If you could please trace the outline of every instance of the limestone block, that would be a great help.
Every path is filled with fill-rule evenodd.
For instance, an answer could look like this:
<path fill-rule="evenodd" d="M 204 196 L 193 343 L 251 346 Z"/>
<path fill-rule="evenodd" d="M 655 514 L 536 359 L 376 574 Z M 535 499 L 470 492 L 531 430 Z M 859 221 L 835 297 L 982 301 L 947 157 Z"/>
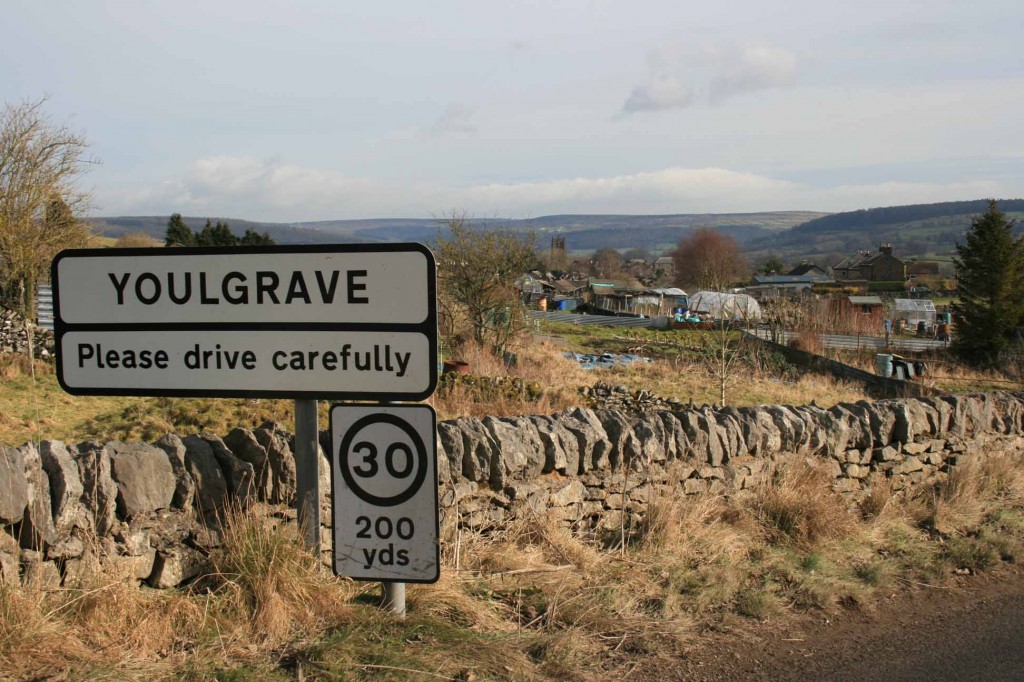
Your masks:
<path fill-rule="evenodd" d="M 197 435 L 190 435 L 181 440 L 186 449 L 185 464 L 195 484 L 194 505 L 201 514 L 213 514 L 228 501 L 228 483 L 209 443 Z"/>
<path fill-rule="evenodd" d="M 28 481 L 25 474 L 25 465 L 23 453 L 17 449 L 0 445 L 0 522 L 9 523 L 16 523 L 21 521 L 29 501 Z"/>
<path fill-rule="evenodd" d="M 258 441 L 254 433 L 248 429 L 234 428 L 224 439 L 224 443 L 238 459 L 251 465 L 253 472 L 253 489 L 257 500 L 265 502 L 278 503 L 274 496 L 273 477 L 267 453 L 267 448 Z"/>
<path fill-rule="evenodd" d="M 930 443 L 909 442 L 904 444 L 902 448 L 904 453 L 912 455 L 919 455 L 927 451 L 930 447 Z"/>
<path fill-rule="evenodd" d="M 204 432 L 199 436 L 209 444 L 214 456 L 224 473 L 229 495 L 241 504 L 245 505 L 256 499 L 255 478 L 253 465 L 237 457 L 217 435 L 210 432 Z"/>
<path fill-rule="evenodd" d="M 93 527 L 98 535 L 103 536 L 111 532 L 117 522 L 116 514 L 118 489 L 112 477 L 109 453 L 101 443 L 90 441 L 78 445 L 75 458 L 83 488 L 82 500 L 93 520 Z"/>
<path fill-rule="evenodd" d="M 871 472 L 871 468 L 868 466 L 850 463 L 845 465 L 843 472 L 846 477 L 858 479 L 866 478 Z"/>
<path fill-rule="evenodd" d="M 195 492 L 195 485 L 185 463 L 186 448 L 179 437 L 175 434 L 167 434 L 153 444 L 165 452 L 174 472 L 175 480 L 175 488 L 171 503 L 172 507 L 178 509 L 192 509 Z"/>
<path fill-rule="evenodd" d="M 117 486 L 117 509 L 122 518 L 131 518 L 171 506 L 177 482 L 170 460 L 164 450 L 141 443 L 133 443 L 127 444 L 115 441 L 107 444 L 105 449 L 110 459 L 112 476 Z"/>
<path fill-rule="evenodd" d="M 206 556 L 194 549 L 184 546 L 180 546 L 157 552 L 151 573 L 148 577 L 148 583 L 154 588 L 168 588 L 175 587 L 209 570 L 210 564 Z"/>
<path fill-rule="evenodd" d="M 541 474 L 544 470 L 545 461 L 544 448 L 533 424 L 526 418 L 500 418 L 486 417 L 481 421 L 494 443 L 498 444 L 491 459 L 490 483 L 493 488 L 500 489 L 508 482 L 515 480 L 532 480 Z"/>
<path fill-rule="evenodd" d="M 40 454 L 34 444 L 27 443 L 18 449 L 22 455 L 27 483 L 28 501 L 22 521 L 20 539 L 23 547 L 41 550 L 47 545 L 57 541 L 57 536 L 53 521 L 52 500 L 48 476 L 43 468 Z"/>
<path fill-rule="evenodd" d="M 588 494 L 588 489 L 578 480 L 572 480 L 556 490 L 554 489 L 550 492 L 549 503 L 552 506 L 561 507 L 578 504 L 584 501 L 584 499 L 591 499 Z"/>
<path fill-rule="evenodd" d="M 550 472 L 554 471 L 564 475 L 570 473 L 576 474 L 578 467 L 578 459 L 574 457 L 574 466 L 570 467 L 562 439 L 556 430 L 557 424 L 554 418 L 545 416 L 531 416 L 529 419 L 543 446 L 544 456 L 543 472 Z"/>
<path fill-rule="evenodd" d="M 709 487 L 708 481 L 700 479 L 692 478 L 683 481 L 683 489 L 685 494 L 692 494 L 701 493 L 707 491 Z"/>
<path fill-rule="evenodd" d="M 290 434 L 281 426 L 273 422 L 266 422 L 253 432 L 258 444 L 265 449 L 270 470 L 270 482 L 271 490 L 269 501 L 274 504 L 295 505 L 297 479 L 295 461 Z"/>
<path fill-rule="evenodd" d="M 61 441 L 43 440 L 40 445 L 40 456 L 43 468 L 49 479 L 55 529 L 59 536 L 66 536 L 75 528 L 90 529 L 93 525 L 91 514 L 82 502 L 84 490 L 78 466 L 69 448 Z"/>
<path fill-rule="evenodd" d="M 24 564 L 24 572 L 22 576 L 22 584 L 27 587 L 48 591 L 60 588 L 62 579 L 60 572 L 56 564 L 51 561 L 37 561 Z"/>
<path fill-rule="evenodd" d="M 895 475 L 902 475 L 914 472 L 920 471 L 925 467 L 918 457 L 908 457 L 907 459 L 893 468 L 891 472 Z"/>
<path fill-rule="evenodd" d="M 895 460 L 899 455 L 899 451 L 895 448 L 891 446 L 885 446 L 885 447 L 873 449 L 873 460 L 879 462 L 887 462 Z"/>
<path fill-rule="evenodd" d="M 450 421 L 442 421 L 437 424 L 439 448 L 438 460 L 445 459 L 448 464 L 449 480 L 454 482 L 460 480 L 463 474 L 462 467 L 464 457 L 463 436 L 456 422 Z M 439 468 L 439 479 L 444 481 L 440 475 L 440 465 Z"/>

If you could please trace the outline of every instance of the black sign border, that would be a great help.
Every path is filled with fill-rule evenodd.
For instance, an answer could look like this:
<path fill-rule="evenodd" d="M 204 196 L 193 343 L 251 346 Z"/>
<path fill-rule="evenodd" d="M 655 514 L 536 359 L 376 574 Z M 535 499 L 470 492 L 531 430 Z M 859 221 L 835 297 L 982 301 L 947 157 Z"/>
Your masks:
<path fill-rule="evenodd" d="M 400 401 L 418 401 L 430 397 L 436 389 L 438 378 L 437 358 L 438 354 L 436 272 L 436 262 L 429 248 L 419 243 L 406 242 L 387 244 L 351 244 L 347 243 L 234 247 L 203 247 L 72 249 L 58 252 L 51 265 L 56 365 L 58 382 L 63 390 L 72 395 L 87 396 L 167 397 Z M 58 264 L 65 258 L 123 257 L 220 256 L 261 254 L 342 253 L 396 253 L 418 252 L 426 257 L 428 268 L 427 296 L 428 314 L 422 322 L 406 324 L 386 323 L 278 323 L 256 324 L 248 323 L 70 324 L 63 321 L 60 312 Z M 110 388 L 71 386 L 64 381 L 62 342 L 65 334 L 79 331 L 273 331 L 404 332 L 420 333 L 427 337 L 430 361 L 427 389 L 417 392 L 377 392 L 361 390 L 327 391 L 202 389 Z"/>
<path fill-rule="evenodd" d="M 433 454 L 433 469 L 432 486 L 435 530 L 435 573 L 433 577 L 424 579 L 404 578 L 393 580 L 384 580 L 383 582 L 393 582 L 428 584 L 434 584 L 440 579 L 441 569 L 440 542 L 440 522 L 438 457 L 437 418 L 436 412 L 430 404 L 400 405 L 358 404 L 331 404 L 329 416 L 330 451 L 329 458 L 331 481 L 331 489 L 332 515 L 338 491 L 335 469 L 338 455 L 334 450 L 335 437 L 334 420 L 334 410 L 355 407 L 377 408 L 381 411 L 405 411 L 427 409 L 431 416 L 431 432 L 433 437 L 425 445 Z M 331 517 L 331 569 L 335 576 L 349 578 L 353 580 L 372 582 L 382 582 L 380 576 L 364 577 L 339 573 L 337 567 L 337 549 L 336 540 L 338 529 L 334 527 L 334 516 Z M 420 486 L 420 490 L 430 482 L 425 480 Z M 379 507 L 385 511 L 389 507 Z"/>

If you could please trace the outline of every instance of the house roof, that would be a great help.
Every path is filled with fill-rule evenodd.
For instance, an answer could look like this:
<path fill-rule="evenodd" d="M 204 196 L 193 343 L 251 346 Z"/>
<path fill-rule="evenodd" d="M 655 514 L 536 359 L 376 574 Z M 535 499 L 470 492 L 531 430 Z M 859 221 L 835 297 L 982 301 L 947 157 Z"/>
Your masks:
<path fill-rule="evenodd" d="M 830 278 L 819 275 L 802 275 L 798 276 L 786 275 L 755 275 L 753 279 L 756 284 L 763 285 L 807 284 L 824 281 L 831 281 Z"/>
<path fill-rule="evenodd" d="M 876 296 L 849 296 L 848 299 L 852 305 L 882 305 L 883 303 L 880 297 Z"/>
<path fill-rule="evenodd" d="M 655 265 L 666 265 L 673 264 L 673 258 L 670 256 L 663 256 L 658 258 L 654 261 Z"/>
<path fill-rule="evenodd" d="M 646 290 L 652 293 L 659 295 L 674 297 L 683 297 L 688 295 L 684 290 L 673 287 L 669 288 L 653 288 Z"/>
<path fill-rule="evenodd" d="M 825 271 L 821 268 L 811 263 L 802 263 L 786 274 L 789 276 L 802 276 L 814 274 L 826 275 Z"/>

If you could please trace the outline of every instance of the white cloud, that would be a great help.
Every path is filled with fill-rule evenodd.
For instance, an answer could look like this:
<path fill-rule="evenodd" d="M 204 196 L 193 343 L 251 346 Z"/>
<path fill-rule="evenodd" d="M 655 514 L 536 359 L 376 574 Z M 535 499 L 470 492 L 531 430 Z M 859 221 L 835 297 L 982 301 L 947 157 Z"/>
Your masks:
<path fill-rule="evenodd" d="M 715 104 L 732 97 L 750 92 L 792 85 L 796 81 L 797 65 L 796 56 L 790 51 L 777 47 L 756 45 L 744 46 L 710 43 L 695 51 L 669 47 L 652 50 L 648 56 L 648 76 L 644 82 L 633 87 L 620 112 L 626 114 L 647 111 L 689 107 L 698 104 Z"/>
<path fill-rule="evenodd" d="M 894 182 L 816 187 L 759 174 L 719 168 L 670 168 L 649 172 L 602 177 L 579 177 L 526 182 L 481 184 L 464 187 L 424 183 L 403 185 L 350 177 L 334 171 L 313 169 L 274 160 L 219 156 L 196 160 L 182 177 L 156 185 L 97 197 L 105 215 L 189 213 L 203 215 L 290 222 L 326 219 L 351 219 L 381 217 L 427 217 L 455 209 L 475 214 L 517 218 L 559 213 L 632 213 L 647 214 L 789 210 L 845 210 L 890 205 L 1020 194 L 1000 180 L 977 179 L 934 183 Z"/>
<path fill-rule="evenodd" d="M 438 137 L 463 134 L 475 134 L 478 129 L 471 119 L 472 110 L 464 104 L 454 102 L 448 104 L 443 113 L 434 122 L 427 131 L 430 136 Z"/>

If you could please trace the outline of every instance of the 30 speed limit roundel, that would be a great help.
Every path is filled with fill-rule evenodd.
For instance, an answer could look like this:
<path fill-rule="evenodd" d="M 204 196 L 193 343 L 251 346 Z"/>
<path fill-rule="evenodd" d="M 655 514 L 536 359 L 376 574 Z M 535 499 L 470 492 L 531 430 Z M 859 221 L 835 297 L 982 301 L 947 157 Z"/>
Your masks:
<path fill-rule="evenodd" d="M 348 405 L 333 405 L 331 412 L 332 478 L 334 569 L 337 574 L 360 580 L 411 582 L 435 582 L 439 576 L 439 529 L 436 457 L 436 415 L 429 405 Z"/>
<path fill-rule="evenodd" d="M 340 471 L 350 490 L 361 499 L 370 504 L 383 507 L 391 507 L 407 501 L 419 490 L 425 480 L 428 468 L 428 460 L 425 445 L 416 430 L 403 419 L 392 414 L 368 414 L 351 425 L 340 442 L 339 453 Z"/>

